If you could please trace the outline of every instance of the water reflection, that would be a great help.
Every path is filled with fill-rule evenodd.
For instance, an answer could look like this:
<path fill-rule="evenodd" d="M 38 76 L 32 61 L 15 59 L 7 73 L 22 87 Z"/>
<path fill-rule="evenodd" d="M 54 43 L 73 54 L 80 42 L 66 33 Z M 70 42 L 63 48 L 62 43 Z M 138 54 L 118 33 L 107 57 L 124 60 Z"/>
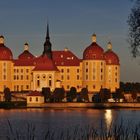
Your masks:
<path fill-rule="evenodd" d="M 108 109 L 106 110 L 105 111 L 105 123 L 107 127 L 107 129 L 109 129 L 111 125 L 113 116 L 112 115 L 112 110 Z"/>

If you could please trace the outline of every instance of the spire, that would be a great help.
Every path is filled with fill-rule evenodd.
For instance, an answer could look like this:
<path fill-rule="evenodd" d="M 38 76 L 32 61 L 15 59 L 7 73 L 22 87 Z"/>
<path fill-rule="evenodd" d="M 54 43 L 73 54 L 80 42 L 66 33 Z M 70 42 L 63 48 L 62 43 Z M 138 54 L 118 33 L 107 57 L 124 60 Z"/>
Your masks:
<path fill-rule="evenodd" d="M 47 26 L 46 39 L 44 45 L 44 50 L 42 55 L 44 56 L 45 55 L 49 56 L 47 57 L 51 59 L 52 59 L 52 55 L 51 44 L 49 34 L 49 24 L 47 22 Z"/>
<path fill-rule="evenodd" d="M 47 22 L 47 28 L 46 39 L 50 39 L 49 34 L 49 24 Z"/>

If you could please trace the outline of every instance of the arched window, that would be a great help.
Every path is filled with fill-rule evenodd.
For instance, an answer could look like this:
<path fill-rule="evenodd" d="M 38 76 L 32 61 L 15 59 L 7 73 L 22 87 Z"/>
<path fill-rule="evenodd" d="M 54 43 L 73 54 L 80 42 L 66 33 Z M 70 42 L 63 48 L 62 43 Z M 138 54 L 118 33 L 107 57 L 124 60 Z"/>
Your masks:
<path fill-rule="evenodd" d="M 52 76 L 50 74 L 48 80 L 49 87 L 53 86 L 52 85 Z"/>

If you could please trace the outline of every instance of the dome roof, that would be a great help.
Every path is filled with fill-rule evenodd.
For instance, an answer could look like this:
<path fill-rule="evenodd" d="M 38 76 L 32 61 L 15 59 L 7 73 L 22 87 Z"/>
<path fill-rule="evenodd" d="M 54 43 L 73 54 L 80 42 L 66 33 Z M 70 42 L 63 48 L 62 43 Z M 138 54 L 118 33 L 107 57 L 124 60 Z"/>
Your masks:
<path fill-rule="evenodd" d="M 0 60 L 12 60 L 13 59 L 13 55 L 10 49 L 3 44 L 0 44 Z"/>
<path fill-rule="evenodd" d="M 109 50 L 105 52 L 104 55 L 105 60 L 107 65 L 119 65 L 119 57 L 111 50 Z"/>
<path fill-rule="evenodd" d="M 35 56 L 29 52 L 29 47 L 28 43 L 25 43 L 24 46 L 24 52 L 23 52 L 17 57 L 20 59 L 31 59 L 35 58 Z"/>
<path fill-rule="evenodd" d="M 58 71 L 58 70 L 53 60 L 47 57 L 49 56 L 46 55 L 42 55 L 36 59 L 36 65 L 34 69 L 34 71 Z"/>
<path fill-rule="evenodd" d="M 96 42 L 96 37 L 95 33 L 92 37 L 92 42 L 93 40 L 92 44 L 85 49 L 83 55 L 83 59 L 86 60 L 103 60 L 104 58 L 103 53 L 104 55 L 104 51 L 103 48 L 100 47 Z"/>

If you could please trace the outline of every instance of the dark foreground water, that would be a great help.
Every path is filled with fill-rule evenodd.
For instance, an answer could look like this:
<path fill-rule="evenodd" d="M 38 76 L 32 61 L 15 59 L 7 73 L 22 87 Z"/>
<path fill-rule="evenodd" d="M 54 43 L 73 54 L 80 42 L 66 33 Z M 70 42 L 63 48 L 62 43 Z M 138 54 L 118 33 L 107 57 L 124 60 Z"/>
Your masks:
<path fill-rule="evenodd" d="M 135 126 L 139 124 L 140 124 L 140 110 L 138 109 L 104 109 L 100 110 L 96 109 L 17 109 L 5 110 L 1 109 L 0 112 L 0 140 L 10 139 L 14 140 L 22 139 L 26 140 L 27 139 L 32 140 L 36 139 L 37 140 L 47 139 L 54 140 L 52 139 L 60 140 L 64 139 L 68 140 L 68 138 L 73 140 L 72 135 L 75 135 L 75 140 L 80 139 L 78 140 L 82 139 L 77 137 L 85 137 L 83 136 L 76 136 L 86 133 L 85 130 L 87 131 L 96 130 L 110 130 L 111 127 L 117 125 L 125 127 L 133 130 L 133 126 L 136 130 Z M 70 133 L 68 134 L 72 136 L 67 136 L 67 138 L 64 138 L 65 133 Z M 95 135 L 95 131 L 91 133 Z M 92 140 L 89 138 L 87 138 L 87 140 Z M 138 134 L 139 136 L 139 131 Z"/>

